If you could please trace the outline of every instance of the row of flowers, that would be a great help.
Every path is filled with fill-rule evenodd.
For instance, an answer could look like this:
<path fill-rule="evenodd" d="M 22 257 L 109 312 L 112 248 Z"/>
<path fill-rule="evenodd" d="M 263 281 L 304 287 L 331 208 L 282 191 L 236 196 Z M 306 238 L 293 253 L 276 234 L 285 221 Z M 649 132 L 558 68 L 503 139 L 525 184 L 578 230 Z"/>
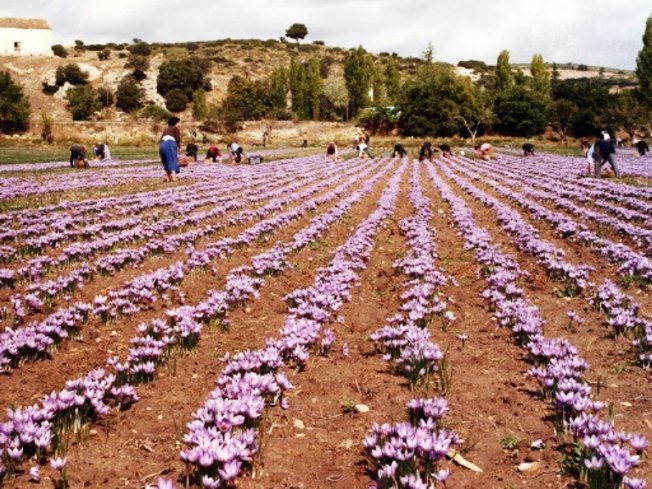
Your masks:
<path fill-rule="evenodd" d="M 429 224 L 432 217 L 430 202 L 423 194 L 420 179 L 421 163 L 414 161 L 411 173 L 409 199 L 416 213 L 398 223 L 406 239 L 407 253 L 392 264 L 396 274 L 404 274 L 408 279 L 402 283 L 402 304 L 399 312 L 387 319 L 387 324 L 371 335 L 386 360 L 392 362 L 399 373 L 407 377 L 412 388 L 427 381 L 430 375 L 436 372 L 444 355 L 439 346 L 430 341 L 427 327 L 434 315 L 443 315 L 446 321 L 454 318 L 451 312 L 446 312 L 446 302 L 441 298 L 440 287 L 454 281 L 435 266 L 437 255 L 434 231 Z M 408 403 L 409 422 L 379 425 L 374 424 L 363 445 L 376 473 L 376 488 L 434 488 L 438 482 L 446 483 L 449 473 L 448 469 L 438 469 L 438 464 L 446 455 L 450 447 L 461 442 L 455 433 L 442 428 L 440 420 L 449 407 L 443 398 L 415 399 Z"/>
<path fill-rule="evenodd" d="M 43 320 L 24 327 L 14 329 L 8 328 L 0 334 L 0 371 L 17 366 L 20 361 L 41 357 L 54 345 L 78 332 L 90 315 L 105 321 L 122 316 L 131 315 L 151 306 L 157 299 L 157 295 L 165 296 L 174 291 L 190 271 L 207 266 L 214 260 L 223 258 L 235 252 L 237 247 L 243 247 L 253 242 L 262 235 L 279 229 L 337 195 L 329 194 L 328 198 L 319 197 L 305 201 L 297 207 L 264 220 L 243 231 L 236 238 L 223 238 L 201 250 L 191 250 L 186 262 L 179 262 L 132 279 L 118 289 L 110 291 L 108 296 L 97 295 L 91 304 L 79 303 L 56 311 Z M 357 174 L 343 184 L 343 188 L 354 184 L 361 175 Z M 312 187 L 323 188 L 332 184 L 331 180 L 324 180 Z M 362 170 L 362 175 L 366 175 L 369 169 Z M 339 177 L 331 177 L 335 182 Z"/>
<path fill-rule="evenodd" d="M 194 479 L 205 488 L 221 487 L 236 478 L 251 462 L 258 449 L 256 433 L 265 407 L 275 405 L 287 408 L 288 402 L 284 394 L 291 386 L 281 369 L 286 366 L 302 367 L 308 359 L 311 348 L 326 352 L 334 340 L 333 330 L 322 328 L 336 319 L 337 312 L 350 297 L 350 290 L 357 281 L 360 271 L 364 269 L 373 245 L 373 239 L 383 223 L 393 212 L 400 182 L 406 166 L 404 163 L 392 177 L 378 202 L 378 207 L 355 230 L 345 243 L 337 249 L 329 265 L 320 269 L 313 285 L 290 293 L 285 297 L 290 307 L 278 338 L 268 338 L 263 348 L 239 353 L 225 358 L 226 364 L 214 390 L 204 405 L 194 414 L 184 437 L 187 447 L 181 454 L 182 459 L 190 465 Z M 279 261 L 277 256 L 269 255 L 269 266 L 275 271 Z M 257 274 L 268 269 L 259 262 Z"/>
<path fill-rule="evenodd" d="M 583 380 L 583 373 L 588 367 L 587 362 L 579 356 L 577 349 L 565 338 L 546 338 L 543 333 L 544 321 L 537 308 L 526 299 L 524 291 L 518 286 L 518 279 L 525 274 L 515 261 L 500 251 L 492 241 L 487 231 L 477 225 L 467 204 L 452 192 L 433 167 L 429 165 L 428 172 L 434 184 L 451 207 L 454 223 L 465 239 L 465 248 L 474 251 L 487 287 L 483 295 L 488 301 L 499 324 L 510 329 L 517 343 L 525 349 L 534 365 L 528 373 L 540 383 L 544 397 L 550 401 L 555 410 L 556 428 L 560 434 L 569 430 L 573 436 L 577 458 L 576 469 L 580 476 L 588 480 L 590 487 L 609 489 L 621 488 L 634 489 L 645 487 L 645 481 L 627 476 L 640 463 L 642 453 L 649 443 L 643 436 L 618 431 L 612 421 L 600 418 L 597 413 L 604 407 L 604 403 L 594 400 L 590 386 Z"/>
<path fill-rule="evenodd" d="M 633 251 L 621 243 L 615 243 L 577 225 L 573 220 L 562 214 L 550 210 L 526 198 L 523 194 L 508 189 L 493 181 L 487 182 L 496 192 L 528 210 L 535 217 L 551 224 L 564 239 L 571 239 L 596 249 L 601 256 L 605 256 L 612 261 L 624 262 L 619 269 L 619 273 L 628 283 L 632 280 L 646 284 L 652 280 L 652 262 L 647 258 Z M 640 316 L 640 306 L 630 297 L 625 295 L 613 281 L 606 279 L 595 292 L 593 301 L 597 309 L 605 314 L 605 325 L 612 329 L 616 337 L 626 333 L 632 337 L 638 364 L 648 368 L 652 363 L 650 355 L 652 351 L 652 321 Z M 484 171 L 479 168 L 480 174 Z"/>
<path fill-rule="evenodd" d="M 222 322 L 230 309 L 257 295 L 257 289 L 263 284 L 266 273 L 277 267 L 279 258 L 274 251 L 283 250 L 285 255 L 316 238 L 335 222 L 356 202 L 370 192 L 373 186 L 388 170 L 387 166 L 369 179 L 367 170 L 329 192 L 328 201 L 342 195 L 351 182 L 365 179 L 364 186 L 323 215 L 316 217 L 285 246 L 280 243 L 269 252 L 258 257 L 251 262 L 262 267 L 259 278 L 243 275 L 244 268 L 238 267 L 229 274 L 224 291 L 209 291 L 206 298 L 195 306 L 185 306 L 167 311 L 164 318 L 153 319 L 150 323 L 139 326 L 137 335 L 129 341 L 131 345 L 125 361 L 111 357 L 107 362 L 107 368 L 94 370 L 83 378 L 67 382 L 65 389 L 44 397 L 39 404 L 9 411 L 7 421 L 0 424 L 0 473 L 12 473 L 19 469 L 23 461 L 32 460 L 37 463 L 44 463 L 48 456 L 61 456 L 65 449 L 65 441 L 67 434 L 79 432 L 80 427 L 103 416 L 115 405 L 123 409 L 139 400 L 134 385 L 153 380 L 158 368 L 166 362 L 176 349 L 191 350 L 198 344 L 204 323 Z M 277 380 L 283 384 L 283 376 L 278 376 Z M 267 255 L 267 265 L 262 263 Z"/>
<path fill-rule="evenodd" d="M 83 256 L 90 260 L 99 249 L 111 249 L 119 243 L 162 236 L 166 231 L 182 228 L 193 227 L 190 231 L 149 240 L 138 248 L 121 248 L 97 259 L 90 265 L 85 263 L 68 273 L 51 280 L 34 283 L 28 286 L 25 294 L 11 298 L 14 304 L 19 300 L 26 301 L 30 310 L 39 311 L 43 309 L 45 300 L 49 305 L 54 297 L 64 292 L 70 293 L 99 274 L 112 273 L 128 265 L 133 266 L 156 254 L 175 253 L 184 243 L 191 244 L 203 237 L 216 233 L 224 227 L 223 223 L 209 224 L 216 218 L 221 216 L 227 212 L 260 202 L 270 202 L 264 206 L 254 211 L 245 210 L 227 221 L 231 225 L 262 218 L 266 215 L 323 188 L 324 182 L 319 178 L 328 178 L 327 174 L 319 172 L 315 175 L 302 178 L 289 178 L 293 183 L 287 184 L 287 177 L 280 182 L 283 186 L 274 188 L 278 183 L 272 180 L 267 183 L 267 187 L 251 193 L 247 192 L 239 198 L 231 194 L 221 198 L 210 197 L 212 207 L 208 210 L 163 220 L 147 226 L 134 228 L 110 237 L 97 239 L 91 242 L 73 245 L 75 256 Z M 50 261 L 50 266 L 60 266 L 69 261 L 71 253 L 65 249 L 60 257 Z M 18 270 L 19 277 L 30 273 L 29 267 Z M 318 186 L 301 191 L 301 188 L 316 181 Z M 37 259 L 41 271 L 43 261 Z M 334 182 L 335 178 L 332 174 L 328 181 Z M 199 226 L 204 220 L 210 223 Z M 16 315 L 19 322 L 23 317 Z M 336 169 L 329 172 L 336 174 Z"/>
<path fill-rule="evenodd" d="M 514 238 L 514 244 L 520 251 L 533 256 L 535 260 L 545 268 L 552 279 L 562 283 L 561 293 L 570 296 L 582 294 L 589 286 L 589 273 L 593 268 L 586 265 L 574 265 L 564 259 L 565 252 L 539 237 L 538 231 L 532 226 L 526 223 L 516 211 L 474 186 L 466 179 L 456 174 L 447 166 L 442 166 L 442 171 L 472 197 L 490 208 L 496 213 L 498 222 L 502 229 Z"/>

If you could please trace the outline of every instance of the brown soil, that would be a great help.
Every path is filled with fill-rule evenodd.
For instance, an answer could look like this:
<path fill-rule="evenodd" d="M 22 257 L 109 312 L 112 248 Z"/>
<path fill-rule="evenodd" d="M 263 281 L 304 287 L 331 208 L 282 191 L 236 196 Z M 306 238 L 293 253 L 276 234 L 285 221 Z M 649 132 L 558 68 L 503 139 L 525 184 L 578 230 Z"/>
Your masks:
<path fill-rule="evenodd" d="M 402 276 L 393 272 L 392 263 L 407 246 L 397 223 L 414 211 L 407 198 L 409 170 L 403 179 L 395 214 L 377 234 L 371 258 L 334 328 L 337 338 L 330 356 L 311 356 L 305 370 L 288 374 L 295 388 L 290 394 L 290 409 L 269 408 L 260 432 L 262 452 L 254 465 L 254 472 L 239 479 L 237 485 L 246 489 L 279 488 L 366 488 L 374 480 L 360 444 L 372 424 L 405 420 L 405 404 L 410 398 L 441 395 L 434 381 L 416 392 L 375 352 L 369 335 L 384 324 L 385 318 L 399 310 Z M 550 405 L 539 396 L 537 383 L 525 374 L 530 366 L 523 350 L 513 342 L 507 330 L 497 328 L 480 294 L 486 285 L 477 275 L 474 254 L 463 249 L 463 239 L 453 227 L 449 207 L 423 172 L 423 189 L 435 212 L 431 225 L 436 233 L 440 266 L 460 284 L 444 289 L 457 318 L 445 331 L 439 319 L 430 323 L 432 338 L 446 352 L 450 410 L 444 421 L 466 440 L 461 449 L 465 458 L 484 469 L 479 475 L 450 462 L 450 488 L 585 488 L 581 482 L 560 473 L 561 450 L 568 439 L 554 437 Z M 186 423 L 206 398 L 223 366 L 218 359 L 224 354 L 262 346 L 265 337 L 276 336 L 288 309 L 281 297 L 295 289 L 311 285 L 317 270 L 329 262 L 336 247 L 343 243 L 353 230 L 374 208 L 388 178 L 381 180 L 372 192 L 316 243 L 291 256 L 293 267 L 266 281 L 259 298 L 231 312 L 232 327 L 227 331 L 205 330 L 195 352 L 177 356 L 151 383 L 137 387 L 141 400 L 125 412 L 114 412 L 88 428 L 88 433 L 67 450 L 69 487 L 141 488 L 161 475 L 183 483 L 186 470 L 179 458 Z M 546 321 L 546 336 L 566 336 L 592 366 L 585 378 L 593 384 L 595 397 L 610 403 L 619 428 L 652 437 L 652 398 L 649 387 L 649 373 L 632 364 L 632 350 L 627 339 L 612 339 L 585 297 L 559 298 L 554 291 L 556 285 L 533 259 L 518 251 L 496 222 L 494 211 L 479 204 L 448 179 L 444 178 L 472 209 L 478 225 L 486 227 L 495 241 L 531 275 L 521 283 L 530 301 L 537 305 Z M 106 325 L 95 325 L 83 342 L 70 342 L 48 360 L 25 365 L 10 375 L 0 377 L 0 407 L 26 404 L 90 367 L 103 364 L 110 351 L 123 353 L 137 323 L 159 314 L 166 306 L 159 303 L 153 310 Z M 307 216 L 215 265 L 215 272 L 203 271 L 191 274 L 181 285 L 189 303 L 197 303 L 208 289 L 221 287 L 226 273 L 306 225 L 313 216 Z M 569 262 L 594 265 L 593 279 L 596 283 L 614 274 L 614 268 L 581 246 L 556 238 L 550 228 L 518 209 L 525 220 L 540 230 L 541 237 L 566 251 Z M 568 331 L 566 311 L 574 310 L 586 319 L 580 330 Z M 366 404 L 371 409 L 365 414 L 350 414 L 342 406 L 351 402 Z M 539 461 L 539 470 L 523 473 L 516 470 L 518 464 L 525 461 Z M 646 293 L 630 289 L 641 301 L 647 314 L 652 306 Z M 16 479 L 14 487 L 38 487 L 22 475 Z M 41 488 L 52 486 L 52 471 L 45 468 Z M 647 457 L 636 472 L 638 478 L 651 471 Z M 543 450 L 530 450 L 530 443 L 541 438 L 545 443 Z M 145 268 L 121 272 L 119 280 L 141 273 Z M 173 256 L 152 261 L 151 266 L 171 263 Z M 111 287 L 116 277 L 102 280 L 96 287 Z M 513 449 L 502 448 L 507 437 L 517 440 Z M 343 342 L 350 347 L 349 357 L 339 354 Z M 464 346 L 456 337 L 461 332 L 470 337 Z M 235 235 L 241 227 L 232 227 L 224 235 Z M 89 296 L 98 291 L 89 286 Z M 490 193 L 486 185 L 475 183 Z"/>

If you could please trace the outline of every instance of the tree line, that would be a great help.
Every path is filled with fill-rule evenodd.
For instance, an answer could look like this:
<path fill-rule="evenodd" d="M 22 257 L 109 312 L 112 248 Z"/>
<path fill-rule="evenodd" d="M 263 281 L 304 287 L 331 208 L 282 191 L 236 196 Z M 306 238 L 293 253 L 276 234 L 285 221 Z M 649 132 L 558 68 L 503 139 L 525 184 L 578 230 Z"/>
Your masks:
<path fill-rule="evenodd" d="M 303 61 L 293 57 L 287 66 L 277 66 L 266 79 L 252 80 L 245 74 L 233 76 L 228 84 L 226 97 L 220 105 L 208 105 L 205 93 L 213 88 L 207 74 L 210 68 L 210 61 L 197 56 L 163 62 L 159 69 L 156 87 L 165 100 L 165 109 L 146 102 L 141 82 L 146 78 L 151 50 L 147 43 L 136 38 L 130 47 L 125 66 L 131 72 L 119 83 L 115 94 L 107 87 L 92 88 L 87 75 L 74 63 L 57 68 L 54 85 L 43 82 L 43 92 L 53 94 L 66 83 L 70 84 L 66 97 L 73 119 L 83 121 L 104 108 L 114 106 L 126 112 L 138 112 L 140 116 L 163 119 L 192 105 L 193 117 L 209 126 L 223 122 L 228 127 L 235 127 L 239 121 L 262 119 L 329 120 L 358 120 L 372 131 L 385 132 L 396 130 L 405 136 L 469 136 L 473 138 L 488 131 L 501 134 L 527 137 L 542 133 L 548 127 L 552 127 L 562 138 L 590 136 L 599 130 L 623 128 L 631 135 L 649 125 L 652 118 L 652 16 L 647 19 L 642 48 L 638 53 L 636 73 L 639 87 L 610 93 L 608 81 L 600 78 L 561 79 L 555 63 L 549 71 L 540 53 L 532 57 L 529 73 L 513 69 L 507 49 L 499 52 L 493 76 L 484 76 L 479 83 L 455 73 L 454 67 L 434 60 L 432 46 L 427 47 L 413 76 L 402 79 L 395 56 L 374 57 L 361 46 L 348 51 L 343 61 L 343 77 L 330 76 L 335 59 L 328 56 Z M 8 73 L 4 72 L 0 75 L 0 128 L 3 134 L 27 130 L 29 123 L 29 105 L 20 87 L 14 83 Z M 296 39 L 303 37 L 305 25 L 293 26 L 285 33 Z M 461 65 L 484 71 L 489 68 L 481 62 L 467 61 Z"/>

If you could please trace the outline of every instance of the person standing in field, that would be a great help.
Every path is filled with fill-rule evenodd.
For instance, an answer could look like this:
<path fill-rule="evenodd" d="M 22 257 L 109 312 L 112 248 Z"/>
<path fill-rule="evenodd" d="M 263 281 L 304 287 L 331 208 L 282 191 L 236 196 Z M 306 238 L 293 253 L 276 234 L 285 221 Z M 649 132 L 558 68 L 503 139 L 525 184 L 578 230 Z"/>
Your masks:
<path fill-rule="evenodd" d="M 522 145 L 522 149 L 524 153 L 523 156 L 534 156 L 534 145 L 530 143 L 526 143 Z"/>
<path fill-rule="evenodd" d="M 603 133 L 594 144 L 593 155 L 594 171 L 594 175 L 599 178 L 602 176 L 602 166 L 606 160 L 608 161 L 615 175 L 619 178 L 620 173 L 614 157 L 616 151 L 611 141 L 605 139 L 604 132 Z"/>
<path fill-rule="evenodd" d="M 451 158 L 452 156 L 452 152 L 451 148 L 449 144 L 444 143 L 444 144 L 439 145 L 439 149 L 441 150 L 443 159 L 444 158 Z"/>
<path fill-rule="evenodd" d="M 178 159 L 178 155 L 181 145 L 181 134 L 177 125 L 181 119 L 174 116 L 169 118 L 167 126 L 163 132 L 160 141 L 159 148 L 159 152 L 163 166 L 165 170 L 168 181 L 176 181 L 176 174 L 180 173 L 180 167 Z"/>

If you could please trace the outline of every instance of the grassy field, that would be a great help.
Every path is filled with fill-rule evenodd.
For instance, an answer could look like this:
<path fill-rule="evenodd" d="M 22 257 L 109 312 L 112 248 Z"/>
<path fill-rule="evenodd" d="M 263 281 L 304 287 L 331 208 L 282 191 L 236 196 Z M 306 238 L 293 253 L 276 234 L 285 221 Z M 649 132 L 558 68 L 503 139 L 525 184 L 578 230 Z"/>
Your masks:
<path fill-rule="evenodd" d="M 21 163 L 30 163 L 68 160 L 69 156 L 69 145 L 53 146 L 18 146 L 0 145 L 0 164 Z M 147 159 L 158 158 L 158 151 L 155 146 L 149 147 L 116 147 L 110 146 L 112 155 L 124 160 L 131 159 Z"/>

